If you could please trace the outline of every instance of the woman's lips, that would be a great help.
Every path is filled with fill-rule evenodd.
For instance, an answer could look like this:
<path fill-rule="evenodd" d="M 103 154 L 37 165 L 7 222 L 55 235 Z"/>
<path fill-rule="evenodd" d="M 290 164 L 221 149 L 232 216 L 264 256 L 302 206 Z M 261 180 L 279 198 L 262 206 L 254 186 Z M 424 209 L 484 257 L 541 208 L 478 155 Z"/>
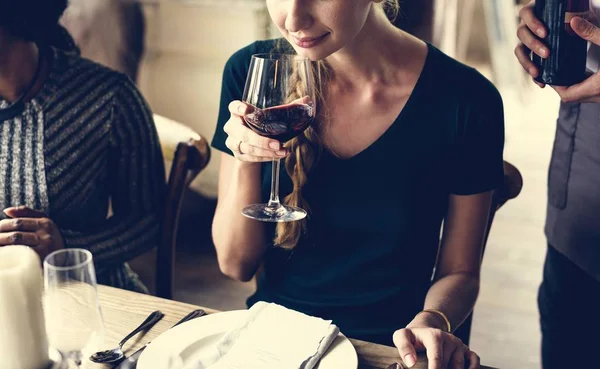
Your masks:
<path fill-rule="evenodd" d="M 322 42 L 329 34 L 329 33 L 324 34 L 324 35 L 316 37 L 309 37 L 297 38 L 299 37 L 292 36 L 296 45 L 302 48 L 311 48 L 316 46 Z"/>

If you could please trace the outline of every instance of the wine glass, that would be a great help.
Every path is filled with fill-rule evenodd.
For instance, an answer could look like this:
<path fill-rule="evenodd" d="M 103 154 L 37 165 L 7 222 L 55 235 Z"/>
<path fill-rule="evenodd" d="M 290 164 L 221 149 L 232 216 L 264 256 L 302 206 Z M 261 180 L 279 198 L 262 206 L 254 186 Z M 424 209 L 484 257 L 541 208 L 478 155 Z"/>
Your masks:
<path fill-rule="evenodd" d="M 253 111 L 244 117 L 245 125 L 258 134 L 284 143 L 303 133 L 315 119 L 315 83 L 310 60 L 297 55 L 285 54 L 257 54 L 252 56 L 242 100 L 253 107 Z M 300 208 L 281 204 L 279 197 L 279 181 L 280 159 L 276 158 L 272 162 L 272 171 L 270 199 L 267 204 L 254 204 L 244 208 L 241 214 L 252 219 L 268 222 L 284 222 L 302 220 L 307 214 L 306 210 Z"/>
<path fill-rule="evenodd" d="M 44 282 L 45 286 L 44 305 L 47 334 L 50 346 L 59 351 L 79 368 L 84 351 L 94 352 L 102 343 L 104 335 L 104 326 L 97 291 L 97 283 L 92 254 L 88 250 L 80 249 L 62 249 L 49 254 L 44 261 Z"/>

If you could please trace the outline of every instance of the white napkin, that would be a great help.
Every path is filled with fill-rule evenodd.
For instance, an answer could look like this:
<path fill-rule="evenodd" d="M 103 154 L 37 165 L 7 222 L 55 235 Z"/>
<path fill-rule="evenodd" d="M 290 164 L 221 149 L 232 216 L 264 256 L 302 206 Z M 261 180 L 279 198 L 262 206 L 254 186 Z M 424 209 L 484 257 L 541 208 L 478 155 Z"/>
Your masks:
<path fill-rule="evenodd" d="M 226 333 L 216 345 L 213 352 L 194 365 L 194 369 L 311 369 L 315 367 L 339 333 L 339 329 L 330 321 L 312 317 L 276 304 L 261 301 L 251 307 L 245 319 L 232 329 Z"/>

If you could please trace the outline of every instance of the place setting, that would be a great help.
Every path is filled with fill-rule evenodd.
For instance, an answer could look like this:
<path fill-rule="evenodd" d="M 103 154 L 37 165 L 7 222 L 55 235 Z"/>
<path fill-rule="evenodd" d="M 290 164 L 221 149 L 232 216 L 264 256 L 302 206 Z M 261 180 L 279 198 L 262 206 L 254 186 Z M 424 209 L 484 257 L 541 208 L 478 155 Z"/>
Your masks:
<path fill-rule="evenodd" d="M 357 353 L 351 343 L 331 321 L 313 317 L 271 303 L 259 302 L 249 309 L 217 313 L 181 325 L 164 333 L 150 343 L 138 362 L 137 369 L 150 369 L 161 363 L 160 367 L 171 369 L 219 369 L 243 367 L 247 369 L 285 368 L 294 369 L 310 369 L 314 368 L 327 369 L 341 368 L 354 369 L 358 367 Z"/>
<path fill-rule="evenodd" d="M 202 309 L 193 310 L 167 330 L 135 351 L 126 343 L 135 336 L 140 340 L 166 315 L 159 310 L 153 311 L 114 347 L 105 347 L 105 325 L 100 304 L 92 255 L 87 250 L 77 249 L 61 250 L 48 255 L 42 264 L 37 254 L 28 247 L 21 246 L 0 247 L 0 325 L 7 328 L 0 330 L 0 352 L 6 365 L 13 369 L 64 369 L 96 367 L 123 369 L 232 369 L 242 367 L 246 369 L 314 369 L 358 369 L 358 359 L 356 351 L 351 342 L 332 321 L 310 316 L 273 303 L 259 302 L 247 310 L 238 310 L 208 314 Z"/>
<path fill-rule="evenodd" d="M 239 310 L 215 313 L 208 315 L 201 309 L 193 311 L 168 330 L 129 355 L 123 355 L 123 344 L 130 338 L 144 329 L 150 329 L 161 318 L 152 320 L 154 313 L 141 325 L 123 339 L 116 348 L 98 352 L 89 357 L 91 361 L 98 364 L 105 364 L 117 369 L 151 369 L 155 368 L 176 369 L 238 368 L 241 364 L 245 368 L 279 368 L 310 369 L 315 368 L 328 369 L 341 368 L 356 369 L 358 365 L 357 354 L 350 341 L 329 321 L 308 316 L 275 304 L 260 302 L 248 310 Z"/>

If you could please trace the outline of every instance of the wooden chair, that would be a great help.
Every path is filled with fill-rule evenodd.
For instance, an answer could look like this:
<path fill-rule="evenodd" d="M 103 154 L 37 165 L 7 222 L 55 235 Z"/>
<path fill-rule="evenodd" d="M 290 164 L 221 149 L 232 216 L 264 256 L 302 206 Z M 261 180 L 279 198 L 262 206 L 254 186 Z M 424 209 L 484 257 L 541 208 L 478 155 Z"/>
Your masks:
<path fill-rule="evenodd" d="M 207 165 L 210 159 L 210 149 L 206 139 L 188 127 L 169 119 L 155 114 L 154 118 L 160 140 L 161 147 L 165 160 L 173 162 L 169 175 L 162 229 L 162 237 L 157 250 L 156 261 L 156 296 L 171 300 L 173 293 L 173 281 L 178 224 L 185 190 L 194 179 Z"/>
<path fill-rule="evenodd" d="M 496 212 L 508 201 L 515 198 L 520 194 L 523 184 L 523 179 L 521 174 L 517 168 L 511 164 L 505 161 L 504 164 L 504 183 L 493 195 L 492 205 L 488 221 L 488 225 L 484 240 L 484 251 Z M 457 337 L 461 339 L 465 344 L 469 345 L 473 314 L 472 312 L 462 325 L 457 328 L 454 333 Z"/>

